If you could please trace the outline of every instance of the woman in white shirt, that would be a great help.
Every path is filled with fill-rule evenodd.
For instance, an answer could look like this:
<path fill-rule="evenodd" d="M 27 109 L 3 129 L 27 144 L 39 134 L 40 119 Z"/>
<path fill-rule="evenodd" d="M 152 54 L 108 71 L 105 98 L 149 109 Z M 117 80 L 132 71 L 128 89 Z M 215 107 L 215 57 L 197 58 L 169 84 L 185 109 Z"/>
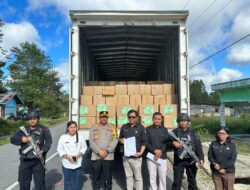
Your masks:
<path fill-rule="evenodd" d="M 87 148 L 85 141 L 82 137 L 78 135 L 77 123 L 74 121 L 69 121 L 67 124 L 66 134 L 63 134 L 60 138 L 58 142 L 57 151 L 62 160 L 62 165 L 64 177 L 64 190 L 79 190 L 81 189 L 80 184 L 80 175 L 82 159 L 82 156 L 85 152 Z"/>

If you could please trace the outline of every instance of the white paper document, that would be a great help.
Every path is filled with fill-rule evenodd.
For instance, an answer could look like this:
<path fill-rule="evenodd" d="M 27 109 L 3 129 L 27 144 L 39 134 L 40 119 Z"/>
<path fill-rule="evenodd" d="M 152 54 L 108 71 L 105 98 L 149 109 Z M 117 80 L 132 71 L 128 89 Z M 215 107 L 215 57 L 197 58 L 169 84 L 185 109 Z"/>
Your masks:
<path fill-rule="evenodd" d="M 124 156 L 127 157 L 134 156 L 136 153 L 136 141 L 135 137 L 131 137 L 124 140 Z"/>
<path fill-rule="evenodd" d="M 148 151 L 147 158 L 148 158 L 154 162 L 160 165 L 163 164 L 163 160 L 160 158 L 159 158 L 156 160 L 154 160 L 154 154 L 153 154 L 149 152 Z"/>

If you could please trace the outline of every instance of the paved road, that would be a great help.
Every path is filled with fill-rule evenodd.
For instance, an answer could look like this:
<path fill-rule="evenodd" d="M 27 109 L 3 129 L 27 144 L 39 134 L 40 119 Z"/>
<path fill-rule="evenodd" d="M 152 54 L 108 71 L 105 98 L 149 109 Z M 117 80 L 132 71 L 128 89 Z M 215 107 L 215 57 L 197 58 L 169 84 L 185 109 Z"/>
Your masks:
<path fill-rule="evenodd" d="M 47 165 L 46 184 L 46 189 L 51 190 L 55 189 L 56 190 L 63 190 L 63 185 L 61 163 L 59 156 L 55 155 L 57 143 L 59 138 L 61 134 L 65 133 L 65 124 L 62 124 L 55 127 L 51 128 L 51 132 L 53 140 L 53 144 L 48 154 L 48 158 L 54 155 L 54 157 L 47 162 L 46 167 Z M 0 158 L 0 189 L 6 189 L 12 185 L 17 181 L 17 174 L 19 162 L 18 147 L 10 144 L 5 144 L 7 145 L 0 146 L 0 153 L 1 151 Z M 116 190 L 125 189 L 125 176 L 124 171 L 122 165 L 121 159 L 117 159 L 114 164 L 113 187 Z M 91 168 L 90 155 L 86 154 L 83 159 L 82 176 L 82 189 L 92 189 L 91 182 Z M 144 189 L 148 189 L 149 183 L 148 174 L 146 166 L 146 162 L 144 160 L 143 165 L 143 169 Z M 172 177 L 172 171 L 170 168 L 168 174 L 168 189 L 171 189 Z M 18 185 L 8 189 L 18 190 Z M 86 131 L 81 134 L 88 137 L 88 132 Z M 172 168 L 171 164 L 169 162 L 168 165 Z"/>

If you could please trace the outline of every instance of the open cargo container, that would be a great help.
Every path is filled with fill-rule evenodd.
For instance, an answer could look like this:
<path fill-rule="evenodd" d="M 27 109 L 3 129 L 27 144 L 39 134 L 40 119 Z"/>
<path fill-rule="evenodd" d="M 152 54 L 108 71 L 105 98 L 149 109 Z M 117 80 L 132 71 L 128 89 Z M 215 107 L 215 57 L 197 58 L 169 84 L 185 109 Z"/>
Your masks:
<path fill-rule="evenodd" d="M 70 88 L 70 100 L 69 119 L 79 122 L 80 108 L 80 99 L 83 86 L 88 82 L 95 81 L 162 81 L 175 84 L 175 92 L 178 96 L 178 112 L 190 113 L 189 92 L 188 61 L 188 54 L 187 31 L 185 24 L 188 16 L 188 11 L 70 11 L 70 16 L 72 23 L 72 27 L 70 30 Z"/>

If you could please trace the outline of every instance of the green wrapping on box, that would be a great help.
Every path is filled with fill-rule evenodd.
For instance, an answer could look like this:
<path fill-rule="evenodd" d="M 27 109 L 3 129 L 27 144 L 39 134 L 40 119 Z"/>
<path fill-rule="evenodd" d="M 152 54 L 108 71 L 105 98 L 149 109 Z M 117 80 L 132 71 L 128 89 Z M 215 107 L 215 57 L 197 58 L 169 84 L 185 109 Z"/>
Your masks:
<path fill-rule="evenodd" d="M 141 119 L 143 124 L 151 124 L 152 122 L 152 116 L 142 116 Z"/>
<path fill-rule="evenodd" d="M 144 114 L 148 114 L 152 115 L 155 111 L 154 110 L 154 106 L 148 106 L 144 107 Z"/>
<path fill-rule="evenodd" d="M 108 121 L 108 123 L 115 125 L 116 125 L 116 121 L 115 118 L 109 118 Z"/>
<path fill-rule="evenodd" d="M 80 106 L 80 114 L 87 114 L 88 113 L 88 109 L 87 106 Z"/>
<path fill-rule="evenodd" d="M 87 122 L 87 121 L 86 117 L 80 117 L 80 124 L 86 124 Z"/>
<path fill-rule="evenodd" d="M 175 125 L 177 125 L 177 118 L 173 118 L 172 120 L 172 124 Z"/>
<path fill-rule="evenodd" d="M 128 106 L 126 106 L 122 108 L 122 114 L 126 115 L 132 108 Z"/>
<path fill-rule="evenodd" d="M 173 106 L 165 106 L 164 109 L 164 113 L 168 113 L 167 114 L 175 112 L 174 111 L 174 110 Z"/>
<path fill-rule="evenodd" d="M 105 104 L 98 104 L 97 107 L 97 112 L 105 111 L 109 111 L 107 109 L 107 105 Z"/>
<path fill-rule="evenodd" d="M 128 123 L 128 121 L 127 117 L 119 117 L 118 116 L 117 121 L 119 125 Z"/>

